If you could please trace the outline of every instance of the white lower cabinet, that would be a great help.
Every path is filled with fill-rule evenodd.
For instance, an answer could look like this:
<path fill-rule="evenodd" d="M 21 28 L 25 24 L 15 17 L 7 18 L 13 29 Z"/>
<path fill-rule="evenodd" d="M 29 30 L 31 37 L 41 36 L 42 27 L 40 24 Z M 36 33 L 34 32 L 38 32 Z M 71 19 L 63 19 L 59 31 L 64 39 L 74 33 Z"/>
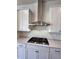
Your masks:
<path fill-rule="evenodd" d="M 27 55 L 28 59 L 49 59 L 49 48 L 47 47 L 37 46 L 31 45 L 27 45 L 27 51 L 28 49 Z"/>
<path fill-rule="evenodd" d="M 50 59 L 61 59 L 61 49 L 59 48 L 50 48 Z"/>
<path fill-rule="evenodd" d="M 40 55 L 39 59 L 49 59 L 49 47 L 39 47 L 39 57 Z"/>
<path fill-rule="evenodd" d="M 25 44 L 18 44 L 17 47 L 17 59 L 25 59 L 25 51 L 26 53 L 25 48 Z"/>
<path fill-rule="evenodd" d="M 37 55 L 35 49 L 31 48 L 33 49 L 29 48 L 28 47 L 28 51 L 27 58 L 30 59 L 37 59 Z"/>
<path fill-rule="evenodd" d="M 27 45 L 27 59 L 61 59 L 61 49 L 59 48 L 51 48 L 42 46 L 32 45 Z"/>

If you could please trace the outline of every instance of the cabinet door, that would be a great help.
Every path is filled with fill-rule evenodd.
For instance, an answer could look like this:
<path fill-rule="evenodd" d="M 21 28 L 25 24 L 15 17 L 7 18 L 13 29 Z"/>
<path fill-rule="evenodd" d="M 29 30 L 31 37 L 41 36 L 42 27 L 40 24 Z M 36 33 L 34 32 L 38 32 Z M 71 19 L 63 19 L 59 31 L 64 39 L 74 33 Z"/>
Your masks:
<path fill-rule="evenodd" d="M 39 51 L 32 48 L 33 49 L 28 48 L 28 59 L 39 59 Z"/>
<path fill-rule="evenodd" d="M 55 48 L 51 48 L 50 51 L 50 59 L 61 59 L 61 53 L 60 49 L 57 48 L 53 49 Z"/>
<path fill-rule="evenodd" d="M 39 53 L 39 59 L 49 59 L 49 52 L 48 51 L 40 50 Z"/>
<path fill-rule="evenodd" d="M 39 59 L 49 59 L 49 48 L 43 47 L 39 47 Z"/>
<path fill-rule="evenodd" d="M 18 45 L 17 48 L 17 59 L 25 59 L 25 46 L 23 45 Z"/>
<path fill-rule="evenodd" d="M 20 11 L 17 11 L 17 30 L 20 31 L 22 30 L 22 22 L 23 24 L 22 19 L 22 15 Z"/>
<path fill-rule="evenodd" d="M 27 45 L 28 52 L 27 53 L 28 59 L 39 59 L 39 53 L 38 46 Z"/>
<path fill-rule="evenodd" d="M 28 59 L 49 59 L 49 48 L 38 46 L 33 46 L 29 45 L 27 46 L 28 52 Z"/>
<path fill-rule="evenodd" d="M 22 18 L 23 20 L 22 21 L 23 25 L 22 23 L 23 27 L 22 26 L 23 30 L 24 31 L 28 31 L 29 25 L 29 11 L 27 10 L 23 10 L 22 13 Z"/>
<path fill-rule="evenodd" d="M 59 32 L 61 29 L 61 11 L 60 7 L 53 7 L 49 9 L 49 11 L 50 17 L 49 15 L 51 25 L 50 26 L 50 31 L 53 32 Z"/>
<path fill-rule="evenodd" d="M 29 10 L 19 10 L 18 13 L 18 18 L 17 16 L 18 20 L 18 27 L 19 25 L 18 30 L 21 31 L 28 31 L 29 29 L 28 30 L 29 26 L 28 23 L 29 25 Z"/>

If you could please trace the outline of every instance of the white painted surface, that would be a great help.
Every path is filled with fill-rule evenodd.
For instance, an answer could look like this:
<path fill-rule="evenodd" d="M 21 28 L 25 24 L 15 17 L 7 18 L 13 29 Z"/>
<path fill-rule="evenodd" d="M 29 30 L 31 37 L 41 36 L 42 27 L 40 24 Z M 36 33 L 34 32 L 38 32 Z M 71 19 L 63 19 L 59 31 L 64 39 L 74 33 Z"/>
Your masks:
<path fill-rule="evenodd" d="M 29 19 L 30 21 L 29 17 L 30 19 L 29 12 L 30 14 L 29 9 L 26 10 L 19 10 L 18 13 L 18 31 L 29 31 L 30 30 L 29 27 Z"/>
<path fill-rule="evenodd" d="M 34 49 L 33 48 L 31 49 L 28 48 L 28 59 L 36 59 L 36 55 L 38 54 L 36 54 Z"/>
<path fill-rule="evenodd" d="M 61 49 L 57 48 L 50 48 L 50 59 L 61 59 Z"/>
<path fill-rule="evenodd" d="M 25 52 L 26 54 L 25 49 L 25 44 L 18 44 L 17 47 L 17 59 L 25 59 Z"/>
<path fill-rule="evenodd" d="M 52 23 L 51 28 L 51 32 L 59 32 L 61 29 L 61 11 L 60 7 L 52 7 L 54 8 L 50 8 L 49 10 L 50 20 L 49 18 L 51 25 Z"/>
<path fill-rule="evenodd" d="M 49 28 L 49 32 L 59 32 L 61 29 L 61 9 L 60 11 L 61 7 L 61 2 L 59 1 L 46 1 L 48 2 L 43 2 L 43 20 L 46 22 L 52 24 L 47 28 Z"/>
<path fill-rule="evenodd" d="M 28 59 L 48 59 L 49 53 L 49 48 L 39 46 L 31 45 L 27 45 L 28 52 L 27 56 L 28 54 Z"/>
<path fill-rule="evenodd" d="M 47 47 L 39 47 L 39 59 L 49 59 L 49 48 Z"/>

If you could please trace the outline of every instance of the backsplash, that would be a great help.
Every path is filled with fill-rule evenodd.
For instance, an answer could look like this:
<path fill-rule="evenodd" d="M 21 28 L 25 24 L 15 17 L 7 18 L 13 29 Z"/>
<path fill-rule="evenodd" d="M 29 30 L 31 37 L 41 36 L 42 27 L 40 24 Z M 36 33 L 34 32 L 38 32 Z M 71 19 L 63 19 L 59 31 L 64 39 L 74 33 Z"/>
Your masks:
<path fill-rule="evenodd" d="M 27 38 L 27 32 L 19 31 L 17 33 L 17 38 Z"/>
<path fill-rule="evenodd" d="M 54 33 L 50 33 L 46 31 L 38 31 L 35 30 L 31 31 L 28 35 L 28 37 L 35 37 L 33 36 L 38 37 L 42 37 L 50 39 L 56 39 L 61 40 L 61 34 Z"/>
<path fill-rule="evenodd" d="M 61 40 L 61 34 L 57 33 L 50 33 L 45 31 L 41 31 L 33 30 L 33 31 L 26 33 L 28 32 L 18 32 L 18 36 L 16 37 L 20 38 L 24 38 L 37 37 L 41 37 L 51 39 L 57 40 Z"/>

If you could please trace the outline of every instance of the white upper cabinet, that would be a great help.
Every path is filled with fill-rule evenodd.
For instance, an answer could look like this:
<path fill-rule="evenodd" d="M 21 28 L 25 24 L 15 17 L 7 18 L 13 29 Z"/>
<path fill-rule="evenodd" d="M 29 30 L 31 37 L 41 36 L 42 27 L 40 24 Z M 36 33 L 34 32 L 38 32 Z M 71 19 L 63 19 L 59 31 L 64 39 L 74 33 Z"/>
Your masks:
<path fill-rule="evenodd" d="M 49 14 L 50 18 L 49 18 L 51 26 L 50 24 L 50 28 L 49 31 L 52 32 L 60 32 L 61 30 L 61 16 L 60 12 L 61 14 L 60 7 L 54 7 L 49 9 Z"/>
<path fill-rule="evenodd" d="M 19 10 L 17 13 L 17 21 L 18 19 L 17 23 L 18 21 L 17 26 L 17 30 L 20 31 L 30 31 L 29 26 L 30 21 L 29 23 L 29 21 L 31 18 L 29 9 L 25 10 Z"/>
<path fill-rule="evenodd" d="M 48 28 L 48 32 L 60 32 L 61 30 L 61 5 L 60 7 L 61 3 L 57 1 L 46 1 L 48 2 L 43 2 L 43 18 L 44 22 L 49 23 L 47 24 L 51 24 L 46 28 Z"/>

